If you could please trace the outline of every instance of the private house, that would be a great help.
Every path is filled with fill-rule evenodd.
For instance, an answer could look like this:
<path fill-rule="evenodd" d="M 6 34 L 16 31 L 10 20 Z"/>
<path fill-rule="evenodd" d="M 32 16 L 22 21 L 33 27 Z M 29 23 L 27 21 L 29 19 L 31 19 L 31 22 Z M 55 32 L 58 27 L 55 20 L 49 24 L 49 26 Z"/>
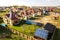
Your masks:
<path fill-rule="evenodd" d="M 28 11 L 29 15 L 31 15 L 31 17 L 35 17 L 35 13 L 36 14 L 34 9 L 32 8 L 31 7 Z"/>
<path fill-rule="evenodd" d="M 6 10 L 5 9 L 7 8 L 3 7 L 0 7 L 0 12 L 5 12 Z"/>
<path fill-rule="evenodd" d="M 18 9 L 13 7 L 12 7 L 9 13 L 4 16 L 3 15 L 3 19 L 4 23 L 12 26 L 12 25 L 16 25 L 19 24 L 20 19 L 24 17 L 20 17 L 22 16 L 26 17 L 25 13 L 26 15 L 26 10 L 25 12 L 23 11 L 20 16 L 17 12 L 18 12 Z M 20 10 L 24 10 L 22 9 L 20 8 Z"/>
<path fill-rule="evenodd" d="M 24 20 L 26 20 L 32 17 L 34 17 L 34 13 L 35 13 L 33 9 L 31 8 L 27 10 L 22 10 L 20 13 L 20 14 Z"/>
<path fill-rule="evenodd" d="M 3 15 L 3 19 L 4 23 L 12 26 L 12 25 L 16 25 L 19 24 L 19 19 L 15 16 L 17 16 L 17 13 L 12 11 L 10 11 L 8 15 L 7 13 L 4 17 Z"/>
<path fill-rule="evenodd" d="M 3 10 L 2 6 L 1 8 L 0 6 L 0 12 L 4 11 Z"/>
<path fill-rule="evenodd" d="M 3 16 L 3 20 L 5 24 L 10 25 L 12 26 L 13 24 L 12 25 L 12 21 L 9 17 L 8 19 L 8 16 L 4 15 L 6 16 Z M 8 15 L 9 15 L 9 14 L 8 13 Z"/>

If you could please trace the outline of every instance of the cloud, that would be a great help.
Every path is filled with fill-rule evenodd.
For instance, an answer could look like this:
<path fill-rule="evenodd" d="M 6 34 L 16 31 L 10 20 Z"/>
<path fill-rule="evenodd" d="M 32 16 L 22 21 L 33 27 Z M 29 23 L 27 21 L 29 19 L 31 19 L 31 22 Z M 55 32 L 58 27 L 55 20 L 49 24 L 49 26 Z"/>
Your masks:
<path fill-rule="evenodd" d="M 4 6 L 17 5 L 21 5 L 34 6 L 60 6 L 60 0 L 0 0 L 0 6 Z"/>

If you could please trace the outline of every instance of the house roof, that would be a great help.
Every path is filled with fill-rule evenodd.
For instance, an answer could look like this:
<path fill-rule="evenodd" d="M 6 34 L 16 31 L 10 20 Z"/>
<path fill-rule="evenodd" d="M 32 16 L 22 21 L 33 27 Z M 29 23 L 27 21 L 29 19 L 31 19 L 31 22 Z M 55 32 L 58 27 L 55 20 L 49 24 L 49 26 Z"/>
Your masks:
<path fill-rule="evenodd" d="M 16 13 L 12 13 L 12 15 L 11 19 L 14 20 L 18 20 L 18 18 L 14 15 L 18 15 Z M 7 17 L 10 17 L 10 14 L 6 14 Z"/>
<path fill-rule="evenodd" d="M 23 8 L 18 8 L 18 10 L 23 10 Z"/>

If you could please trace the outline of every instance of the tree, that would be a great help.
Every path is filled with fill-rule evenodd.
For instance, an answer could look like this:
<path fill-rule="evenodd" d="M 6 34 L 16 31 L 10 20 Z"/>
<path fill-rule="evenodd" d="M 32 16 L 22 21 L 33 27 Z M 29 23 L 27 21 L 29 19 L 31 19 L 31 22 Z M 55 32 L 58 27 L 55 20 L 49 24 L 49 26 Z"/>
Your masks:
<path fill-rule="evenodd" d="M 0 17 L 0 25 L 3 21 L 3 18 Z"/>

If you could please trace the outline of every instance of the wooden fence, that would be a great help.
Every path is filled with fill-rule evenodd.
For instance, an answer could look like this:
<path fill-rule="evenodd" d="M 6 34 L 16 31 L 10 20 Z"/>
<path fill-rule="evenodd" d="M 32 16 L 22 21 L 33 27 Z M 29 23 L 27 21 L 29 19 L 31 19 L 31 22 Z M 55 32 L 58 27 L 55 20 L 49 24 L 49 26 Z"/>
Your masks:
<path fill-rule="evenodd" d="M 17 36 L 22 37 L 26 39 L 27 40 L 38 40 L 36 39 L 32 36 L 29 36 L 20 32 L 15 29 L 11 28 L 6 28 L 9 29 L 13 32 L 13 33 L 19 35 Z"/>

